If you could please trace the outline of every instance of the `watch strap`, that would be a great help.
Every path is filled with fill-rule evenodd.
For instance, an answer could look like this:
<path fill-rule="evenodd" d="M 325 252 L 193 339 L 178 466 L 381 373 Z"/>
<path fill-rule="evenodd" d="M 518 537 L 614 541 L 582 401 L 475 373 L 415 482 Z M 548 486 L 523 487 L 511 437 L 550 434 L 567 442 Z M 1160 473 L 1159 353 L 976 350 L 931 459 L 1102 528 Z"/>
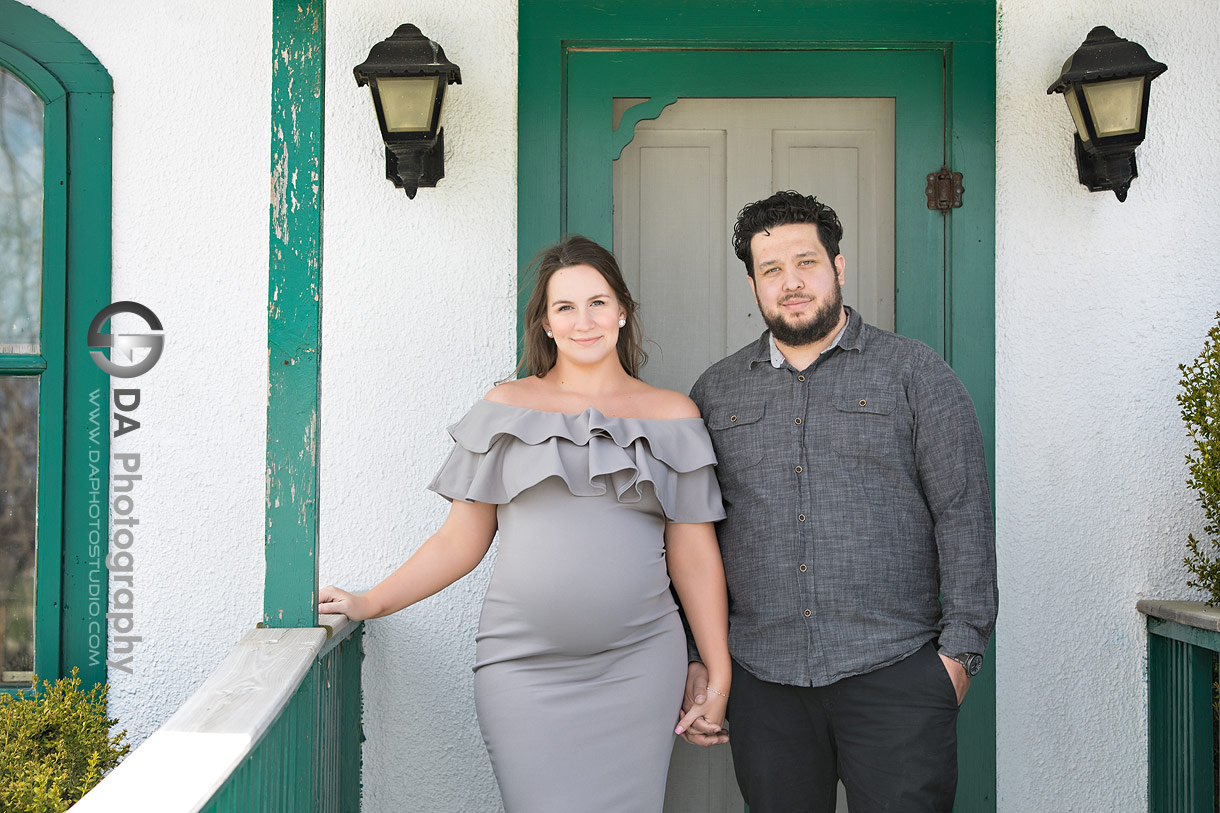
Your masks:
<path fill-rule="evenodd" d="M 951 658 L 961 664 L 969 677 L 975 677 L 981 670 L 983 659 L 982 655 L 977 653 L 962 653 L 955 655 L 950 655 Z"/>

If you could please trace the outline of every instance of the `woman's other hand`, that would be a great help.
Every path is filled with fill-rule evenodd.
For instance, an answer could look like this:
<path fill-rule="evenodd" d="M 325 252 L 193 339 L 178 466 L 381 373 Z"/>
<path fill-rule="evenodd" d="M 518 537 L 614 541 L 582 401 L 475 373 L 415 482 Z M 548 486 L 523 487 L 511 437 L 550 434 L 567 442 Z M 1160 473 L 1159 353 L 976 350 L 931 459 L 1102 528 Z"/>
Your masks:
<path fill-rule="evenodd" d="M 682 736 L 689 743 L 702 746 L 711 746 L 728 742 L 728 731 L 722 727 L 725 720 L 728 698 L 713 690 L 707 690 L 705 702 L 693 704 L 682 716 L 674 732 Z"/>
<path fill-rule="evenodd" d="M 699 661 L 691 661 L 688 665 L 688 676 L 679 723 L 675 730 L 676 734 L 681 735 L 690 745 L 711 746 L 726 743 L 729 739 L 727 730 L 722 727 L 725 719 L 727 699 L 723 694 L 708 690 L 709 678 L 707 667 Z"/>

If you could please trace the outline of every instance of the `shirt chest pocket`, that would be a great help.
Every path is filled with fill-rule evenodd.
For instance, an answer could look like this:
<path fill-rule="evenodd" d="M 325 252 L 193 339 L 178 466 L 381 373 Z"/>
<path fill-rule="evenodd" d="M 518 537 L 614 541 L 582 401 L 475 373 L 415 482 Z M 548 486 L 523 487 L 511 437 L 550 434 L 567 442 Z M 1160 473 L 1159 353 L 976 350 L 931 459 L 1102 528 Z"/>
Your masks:
<path fill-rule="evenodd" d="M 730 480 L 760 464 L 765 456 L 763 429 L 764 404 L 760 403 L 742 403 L 734 406 L 718 408 L 710 413 L 706 422 L 717 457 L 719 474 Z"/>
<path fill-rule="evenodd" d="M 887 457 L 897 452 L 900 439 L 899 422 L 895 413 L 897 399 L 892 393 L 860 391 L 836 392 L 833 403 L 834 408 L 830 416 L 831 424 L 829 428 L 831 446 L 838 452 L 849 457 Z"/>

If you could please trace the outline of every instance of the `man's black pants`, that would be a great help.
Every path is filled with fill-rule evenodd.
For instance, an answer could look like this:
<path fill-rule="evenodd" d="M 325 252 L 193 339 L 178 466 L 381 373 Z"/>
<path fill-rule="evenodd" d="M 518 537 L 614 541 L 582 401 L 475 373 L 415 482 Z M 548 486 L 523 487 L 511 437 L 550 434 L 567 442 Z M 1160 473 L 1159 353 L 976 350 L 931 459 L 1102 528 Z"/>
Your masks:
<path fill-rule="evenodd" d="M 898 663 L 822 687 L 796 687 L 762 681 L 734 663 L 731 697 L 728 713 L 731 745 L 737 780 L 752 813 L 834 813 L 838 779 L 844 781 L 851 813 L 892 813 L 951 812 L 957 781 L 956 692 L 932 641 L 913 654 Z"/>

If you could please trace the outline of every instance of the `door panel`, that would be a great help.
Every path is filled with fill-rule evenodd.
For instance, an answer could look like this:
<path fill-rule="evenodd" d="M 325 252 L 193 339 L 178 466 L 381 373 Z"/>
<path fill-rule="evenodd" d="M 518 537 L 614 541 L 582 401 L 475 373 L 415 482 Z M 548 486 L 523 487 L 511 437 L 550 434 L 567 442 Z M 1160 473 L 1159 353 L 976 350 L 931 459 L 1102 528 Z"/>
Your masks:
<path fill-rule="evenodd" d="M 699 372 L 723 356 L 726 343 L 724 318 L 708 318 L 711 313 L 724 313 L 726 245 L 723 235 L 725 212 L 725 131 L 651 129 L 639 132 L 615 166 L 615 255 L 619 258 L 627 284 L 639 303 L 649 358 L 643 376 L 648 382 L 688 392 Z"/>
<path fill-rule="evenodd" d="M 858 256 L 847 256 L 848 269 L 894 267 L 894 282 L 878 284 L 867 296 L 878 298 L 880 314 L 870 317 L 886 325 L 885 314 L 892 306 L 896 330 L 946 352 L 945 216 L 927 209 L 924 195 L 925 175 L 944 164 L 944 53 L 939 51 L 642 51 L 573 50 L 568 56 L 566 151 L 562 229 L 614 247 L 613 208 L 613 173 L 622 143 L 635 141 L 616 131 L 615 99 L 673 99 L 676 103 L 659 115 L 657 129 L 675 107 L 681 113 L 688 100 L 734 98 L 741 103 L 765 96 L 771 99 L 818 99 L 837 105 L 864 98 L 891 100 L 895 139 L 892 152 L 881 143 L 869 143 L 874 128 L 848 123 L 847 107 L 832 109 L 831 126 L 819 129 L 747 121 L 725 129 L 726 179 L 755 176 L 733 171 L 735 166 L 755 160 L 759 151 L 749 145 L 751 135 L 773 139 L 767 153 L 779 148 L 770 180 L 746 181 L 727 192 L 723 226 L 715 239 L 726 253 L 732 220 L 741 204 L 767 196 L 775 187 L 847 183 L 832 159 L 818 153 L 825 149 L 854 149 L 856 162 L 878 167 L 867 189 L 894 195 L 867 211 L 851 212 Z M 752 314 L 756 307 L 734 271 L 726 288 L 729 306 Z M 894 254 L 859 237 L 870 224 L 894 235 Z M 732 319 L 727 321 L 724 350 L 733 350 L 758 335 L 763 327 L 731 335 Z M 673 208 L 699 204 L 695 195 L 676 188 L 669 198 Z M 880 178 L 891 174 L 875 162 L 891 160 L 893 176 L 902 180 L 889 187 Z M 635 138 L 654 138 L 646 120 L 635 127 Z M 760 89 L 759 76 L 784 78 Z M 892 305 L 884 301 L 892 286 L 895 298 Z"/>
<path fill-rule="evenodd" d="M 812 190 L 839 213 L 845 232 L 840 251 L 848 258 L 844 298 L 872 324 L 894 329 L 894 99 L 678 99 L 655 119 L 638 123 L 633 138 L 614 165 L 614 248 L 629 286 L 638 298 L 651 358 L 642 375 L 650 383 L 685 392 L 708 365 L 756 338 L 764 328 L 746 282 L 744 267 L 732 252 L 730 234 L 740 206 L 781 189 Z M 613 103 L 614 120 L 642 100 L 616 98 Z"/>
<path fill-rule="evenodd" d="M 850 258 L 843 297 L 871 323 L 894 329 L 893 224 L 894 100 L 874 99 L 680 99 L 651 121 L 641 121 L 614 167 L 614 248 L 628 285 L 641 303 L 641 317 L 651 356 L 642 376 L 652 384 L 686 392 L 706 366 L 755 338 L 764 327 L 749 292 L 744 267 L 732 252 L 729 235 L 738 210 L 746 203 L 781 189 L 809 190 L 834 207 L 845 227 L 841 253 Z M 702 750 L 678 741 L 670 764 L 666 813 L 742 810 L 744 804 L 733 776 L 729 749 Z M 617 98 L 613 104 L 614 121 L 643 100 Z M 839 810 L 847 810 L 841 785 Z"/>
<path fill-rule="evenodd" d="M 891 331 L 895 329 L 894 264 L 894 112 L 893 99 L 843 100 L 842 107 L 853 104 L 855 109 L 844 110 L 868 119 L 868 129 L 778 131 L 774 133 L 772 189 L 808 190 L 837 211 L 845 231 L 839 249 L 846 259 L 844 301 L 861 312 L 866 322 Z"/>
<path fill-rule="evenodd" d="M 708 363 L 756 337 L 762 328 L 729 246 L 730 226 L 739 206 L 784 187 L 813 192 L 833 205 L 845 222 L 844 256 L 858 288 L 844 295 L 883 326 L 890 312 L 897 332 L 919 339 L 949 358 L 947 217 L 926 207 L 923 178 L 946 162 L 946 52 L 934 46 L 907 50 L 620 50 L 573 46 L 566 50 L 559 226 L 564 233 L 582 233 L 619 251 L 634 278 L 629 281 L 645 309 L 645 327 L 668 352 L 645 376 L 682 390 Z M 666 106 L 678 113 L 688 100 L 731 99 L 884 99 L 892 105 L 892 127 L 847 126 L 836 111 L 832 128 L 818 128 L 756 119 L 752 128 L 770 140 L 771 175 L 736 171 L 739 163 L 757 159 L 758 148 L 744 148 L 729 125 L 704 126 L 698 137 L 673 126 Z M 959 720 L 959 797 L 964 786 L 989 806 L 994 779 L 994 715 L 991 697 L 966 704 Z M 692 764 L 675 767 L 669 797 L 692 802 L 669 810 L 734 810 L 726 755 L 714 751 Z M 646 188 L 655 175 L 671 188 L 666 195 Z M 893 132 L 892 147 L 874 140 L 877 129 Z M 724 179 L 719 179 L 719 143 L 724 138 Z M 704 792 L 714 776 L 723 780 L 720 792 Z M 623 108 L 641 99 L 647 103 L 626 115 Z M 890 246 L 867 235 L 893 234 Z M 621 220 L 634 219 L 635 237 Z M 879 165 L 892 156 L 889 170 Z"/>
<path fill-rule="evenodd" d="M 650 358 L 643 371 L 644 381 L 686 393 L 708 365 L 756 338 L 764 327 L 730 240 L 733 222 L 743 205 L 784 188 L 810 191 L 835 209 L 843 223 L 842 254 L 850 260 L 842 295 L 869 323 L 894 330 L 894 99 L 679 99 L 653 120 L 639 122 L 614 169 L 614 248 L 628 285 L 639 301 Z M 673 750 L 665 812 L 742 811 L 743 801 L 733 777 L 731 752 L 724 748 L 706 751 L 679 741 Z M 614 99 L 614 122 L 643 99 Z M 839 810 L 847 809 L 840 786 Z"/>

